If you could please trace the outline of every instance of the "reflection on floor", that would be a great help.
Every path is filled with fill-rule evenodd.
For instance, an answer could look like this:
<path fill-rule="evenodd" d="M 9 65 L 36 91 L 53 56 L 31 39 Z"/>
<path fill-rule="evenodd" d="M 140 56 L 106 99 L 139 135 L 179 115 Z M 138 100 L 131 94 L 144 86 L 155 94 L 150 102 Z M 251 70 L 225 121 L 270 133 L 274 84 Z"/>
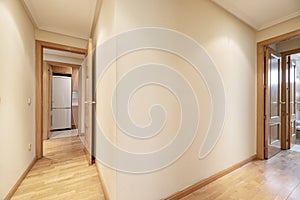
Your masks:
<path fill-rule="evenodd" d="M 300 200 L 300 153 L 293 151 L 281 151 L 280 153 L 268 160 L 260 160 L 254 161 L 235 171 L 209 184 L 186 197 L 182 200 L 206 200 L 210 199 L 219 200 L 235 199 L 252 200 L 264 200 L 262 199 L 271 200 L 279 199 L 288 200 Z"/>
<path fill-rule="evenodd" d="M 278 148 L 282 147 L 281 146 L 280 140 L 276 140 L 272 142 L 271 146 L 273 146 Z"/>
<path fill-rule="evenodd" d="M 72 129 L 72 130 L 56 131 L 52 131 L 49 139 L 55 139 L 60 138 L 73 136 L 77 136 L 78 134 L 78 129 Z"/>
<path fill-rule="evenodd" d="M 291 149 L 293 151 L 295 151 L 300 152 L 300 145 L 296 144 L 297 145 L 293 145 Z"/>
<path fill-rule="evenodd" d="M 299 130 L 297 131 L 296 144 L 293 144 L 291 148 L 291 150 L 295 151 L 300 152 L 300 141 L 299 137 L 300 135 L 300 131 Z"/>
<path fill-rule="evenodd" d="M 95 165 L 89 167 L 80 141 L 78 137 L 66 137 L 64 138 L 44 141 L 44 157 L 37 162 L 29 173 L 16 192 L 12 199 L 13 200 L 37 200 L 64 199 L 71 200 L 75 199 L 86 200 L 86 199 L 93 200 L 104 200 L 103 191 L 99 180 L 97 171 Z"/>

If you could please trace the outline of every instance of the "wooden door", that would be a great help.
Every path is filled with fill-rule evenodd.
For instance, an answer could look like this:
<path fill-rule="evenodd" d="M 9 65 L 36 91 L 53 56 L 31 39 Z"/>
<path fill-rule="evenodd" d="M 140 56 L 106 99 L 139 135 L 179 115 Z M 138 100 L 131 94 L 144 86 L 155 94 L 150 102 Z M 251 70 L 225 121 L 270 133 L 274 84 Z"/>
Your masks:
<path fill-rule="evenodd" d="M 75 100 L 75 102 L 72 102 L 72 118 L 71 116 L 72 122 L 72 129 L 78 129 L 78 110 L 79 105 L 78 102 L 78 85 L 79 79 L 78 81 L 79 75 L 79 68 L 73 67 L 72 70 L 72 96 L 73 100 L 71 101 Z"/>
<path fill-rule="evenodd" d="M 50 71 L 49 70 L 49 65 L 44 60 L 42 68 L 43 67 L 42 71 L 43 75 L 42 79 L 43 81 L 43 105 L 42 110 L 43 116 L 42 120 L 43 124 L 42 129 L 42 135 L 43 140 L 45 140 L 49 139 L 50 135 L 50 131 L 49 120 L 50 122 L 49 113 L 49 106 L 50 108 L 51 104 L 49 104 L 49 86 L 50 88 L 49 80 L 50 82 L 49 75 Z"/>
<path fill-rule="evenodd" d="M 53 71 L 51 65 L 48 66 L 49 70 L 49 73 L 48 78 L 49 82 L 48 89 L 48 138 L 50 138 L 50 134 L 51 134 L 50 130 L 52 126 L 52 81 Z"/>
<path fill-rule="evenodd" d="M 264 154 L 265 160 L 273 156 L 278 153 L 281 149 L 281 137 L 282 109 L 285 105 L 285 103 L 281 101 L 281 94 L 282 96 L 281 87 L 282 78 L 281 71 L 281 60 L 279 55 L 275 51 L 270 48 L 266 48 L 265 57 L 265 117 L 265 144 L 264 146 L 265 150 Z"/>
<path fill-rule="evenodd" d="M 292 145 L 296 144 L 296 72 L 295 65 L 293 65 L 291 60 L 291 56 L 287 56 L 286 59 L 286 64 L 288 76 L 288 123 L 288 149 L 290 149 Z"/>

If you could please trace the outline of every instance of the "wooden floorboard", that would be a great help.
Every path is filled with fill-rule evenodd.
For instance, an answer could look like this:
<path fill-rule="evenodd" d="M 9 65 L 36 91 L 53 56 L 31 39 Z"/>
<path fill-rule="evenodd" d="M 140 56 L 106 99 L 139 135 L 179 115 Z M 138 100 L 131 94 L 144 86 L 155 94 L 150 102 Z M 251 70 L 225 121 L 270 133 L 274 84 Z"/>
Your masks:
<path fill-rule="evenodd" d="M 291 151 L 283 151 L 268 160 L 256 160 L 229 174 L 207 185 L 182 199 L 183 200 L 241 200 L 239 199 L 248 200 L 273 200 L 277 199 L 288 200 L 300 200 L 300 153 Z"/>
<path fill-rule="evenodd" d="M 70 200 L 74 199 L 87 200 L 105 200 L 100 181 L 97 172 L 95 165 L 89 167 L 80 141 L 78 137 L 69 137 L 67 138 L 57 139 L 44 141 L 44 157 L 37 161 L 12 198 L 12 200 L 43 200 L 62 199 Z"/>
<path fill-rule="evenodd" d="M 37 162 L 19 187 L 12 199 L 15 200 L 41 200 L 64 199 L 68 200 L 77 199 L 83 200 L 87 199 L 92 200 L 104 200 L 104 196 L 95 166 L 88 166 L 83 149 L 78 137 L 71 137 L 61 139 L 49 140 L 44 143 L 45 151 L 45 156 Z M 270 159 L 264 161 L 258 160 L 254 161 L 211 183 L 182 199 L 185 200 L 259 200 L 273 200 L 277 199 L 290 200 L 300 200 L 300 153 L 292 151 L 283 151 Z"/>

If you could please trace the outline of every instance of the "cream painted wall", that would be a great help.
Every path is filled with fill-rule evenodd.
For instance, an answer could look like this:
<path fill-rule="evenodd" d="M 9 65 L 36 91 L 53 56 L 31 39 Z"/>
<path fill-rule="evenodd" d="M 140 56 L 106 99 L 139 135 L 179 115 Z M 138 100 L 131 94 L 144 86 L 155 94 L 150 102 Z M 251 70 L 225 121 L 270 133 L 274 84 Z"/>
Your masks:
<path fill-rule="evenodd" d="M 97 97 L 102 97 L 97 102 L 97 113 L 100 123 L 107 131 L 112 142 L 130 151 L 141 150 L 146 152 L 158 148 L 171 138 L 174 134 L 178 124 L 178 105 L 172 96 L 159 88 L 150 86 L 136 93 L 130 104 L 130 110 L 133 120 L 139 124 L 144 125 L 148 123 L 147 109 L 151 103 L 158 102 L 164 105 L 170 115 L 171 122 L 167 123 L 162 137 L 153 139 L 149 142 L 145 141 L 138 143 L 123 135 L 121 131 L 117 129 L 117 138 L 115 134 L 112 116 L 109 110 L 109 97 L 112 93 L 116 81 L 134 66 L 152 61 L 166 64 L 186 75 L 197 95 L 202 100 L 199 104 L 200 114 L 206 116 L 201 119 L 198 133 L 192 145 L 179 160 L 170 166 L 152 173 L 142 174 L 134 174 L 117 172 L 115 177 L 111 174 L 115 171 L 102 166 L 101 170 L 109 191 L 112 200 L 142 199 L 146 200 L 161 199 L 252 156 L 256 153 L 255 104 L 255 32 L 242 22 L 209 1 L 189 0 L 184 1 L 178 0 L 117 0 L 113 2 L 104 0 L 99 21 L 94 38 L 98 45 L 112 35 L 140 27 L 160 27 L 177 30 L 193 38 L 204 48 L 217 67 L 223 80 L 226 96 L 226 115 L 224 127 L 221 137 L 214 149 L 206 158 L 199 160 L 198 155 L 200 145 L 208 128 L 209 117 L 211 112 L 210 98 L 203 78 L 195 73 L 189 64 L 178 58 L 161 52 L 145 51 L 135 52 L 120 59 L 111 67 L 106 76 L 101 82 L 97 91 Z M 116 186 L 111 182 L 116 182 Z"/>
<path fill-rule="evenodd" d="M 300 16 L 295 18 L 294 18 L 285 22 L 283 22 L 281 23 L 268 28 L 257 32 L 256 35 L 256 41 L 258 42 L 262 41 L 278 36 L 283 35 L 283 34 L 298 30 L 300 29 Z"/>
<path fill-rule="evenodd" d="M 86 49 L 87 47 L 87 40 L 82 39 L 60 34 L 46 31 L 38 29 L 36 29 L 35 32 L 35 39 L 38 40 L 55 43 L 69 46 L 81 48 Z"/>
<path fill-rule="evenodd" d="M 0 165 L 0 199 L 4 198 L 33 160 L 35 156 L 35 104 L 35 66 L 34 62 L 35 53 L 34 28 L 22 7 L 20 1 L 16 0 L 2 0 L 0 3 L 0 24 L 1 28 L 0 35 L 0 42 L 1 46 L 0 51 L 0 116 L 0 156 L 1 160 Z M 31 105 L 26 104 L 29 97 L 31 100 Z M 30 143 L 32 146 L 30 152 L 27 148 Z"/>
<path fill-rule="evenodd" d="M 112 71 L 106 79 L 100 83 L 98 87 L 96 96 L 97 100 L 97 115 L 97 120 L 101 120 L 98 118 L 101 118 L 107 129 L 109 133 L 108 137 L 115 142 L 116 136 L 116 128 L 115 124 L 111 121 L 107 119 L 107 116 L 110 116 L 110 100 L 107 96 L 107 94 L 110 94 L 115 85 L 116 81 L 115 76 L 116 72 Z M 93 48 L 96 49 L 102 43 L 106 40 L 114 35 L 115 17 L 115 0 L 102 0 L 101 10 L 98 18 L 93 37 Z M 102 177 L 103 179 L 103 183 L 109 196 L 110 200 L 117 199 L 116 184 L 116 171 L 104 165 L 98 160 L 96 160 Z M 101 140 L 100 142 L 96 135 L 95 146 L 95 152 L 99 152 L 100 144 Z M 99 59 L 100 58 L 96 58 L 96 65 L 98 65 Z M 108 155 L 112 157 L 115 155 Z M 111 152 L 106 152 L 109 154 Z M 96 157 L 100 155 L 96 155 Z"/>
<path fill-rule="evenodd" d="M 194 143 L 184 155 L 172 165 L 156 172 L 138 175 L 118 172 L 117 177 L 117 199 L 161 199 L 235 164 L 250 157 L 256 153 L 255 118 L 255 33 L 252 29 L 209 1 L 187 0 L 188 1 L 172 0 L 161 1 L 135 0 L 116 0 L 116 29 L 118 33 L 139 27 L 150 26 L 174 29 L 191 37 L 203 47 L 216 65 L 223 80 L 226 96 L 226 117 L 222 136 L 212 152 L 203 160 L 198 160 L 198 153 L 209 124 L 208 118 L 211 114 L 211 107 L 209 101 L 209 95 L 204 84 L 204 79 L 200 77 L 193 77 L 194 71 L 188 70 L 190 66 L 175 58 L 169 58 L 165 55 L 162 59 L 157 53 L 149 59 L 154 62 L 165 63 L 183 73 L 187 69 L 186 76 L 196 91 L 198 98 L 202 100 L 199 105 L 201 115 L 207 115 L 200 120 L 200 126 Z M 149 88 L 139 94 L 136 98 L 144 101 L 141 106 L 137 103 L 132 108 L 132 113 L 145 110 L 140 108 L 148 106 L 145 100 L 155 96 L 161 96 L 155 102 L 159 100 L 163 103 L 169 96 L 160 95 L 158 89 Z M 121 76 L 128 63 L 123 65 L 121 59 L 117 64 L 117 77 Z M 170 98 L 166 108 L 170 108 L 169 112 L 172 117 L 176 112 L 176 106 Z M 129 138 L 124 138 L 123 134 L 117 134 L 118 145 L 127 144 Z M 169 134 L 173 135 L 177 125 L 171 118 L 172 123 L 169 127 L 169 133 L 166 129 L 165 135 Z M 140 56 L 129 55 L 128 59 L 130 63 L 138 62 L 144 58 Z M 153 143 L 160 143 L 166 139 L 161 137 L 161 141 L 152 141 L 149 150 L 153 150 Z M 134 149 L 127 146 L 130 151 Z M 136 122 L 142 123 L 142 119 Z M 130 143 L 132 148 L 134 144 Z"/>

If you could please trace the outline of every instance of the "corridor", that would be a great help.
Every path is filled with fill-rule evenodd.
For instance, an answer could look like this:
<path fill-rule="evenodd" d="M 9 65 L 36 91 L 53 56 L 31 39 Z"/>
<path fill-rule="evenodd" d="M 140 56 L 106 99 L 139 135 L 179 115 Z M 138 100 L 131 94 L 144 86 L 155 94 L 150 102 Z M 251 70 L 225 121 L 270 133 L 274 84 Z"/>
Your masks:
<path fill-rule="evenodd" d="M 78 199 L 85 200 L 83 199 L 96 200 L 105 200 L 104 195 L 95 165 L 89 166 L 83 149 L 82 144 L 78 137 L 67 137 L 59 139 L 44 140 L 44 157 L 36 162 L 32 169 L 20 186 L 11 200 L 25 200 L 29 199 L 33 200 L 60 199 Z"/>
<path fill-rule="evenodd" d="M 259 1 L 231 0 L 32 0 L 0 0 L 0 173 L 0 200 L 180 200 L 231 200 L 285 200 L 300 199 L 300 153 L 292 151 L 300 149 L 293 146 L 300 138 L 300 100 L 295 92 L 300 88 L 300 68 L 298 74 L 295 66 L 300 66 L 300 56 L 290 56 L 300 53 L 300 0 L 269 0 Z M 273 57 L 270 48 L 275 51 Z"/>

